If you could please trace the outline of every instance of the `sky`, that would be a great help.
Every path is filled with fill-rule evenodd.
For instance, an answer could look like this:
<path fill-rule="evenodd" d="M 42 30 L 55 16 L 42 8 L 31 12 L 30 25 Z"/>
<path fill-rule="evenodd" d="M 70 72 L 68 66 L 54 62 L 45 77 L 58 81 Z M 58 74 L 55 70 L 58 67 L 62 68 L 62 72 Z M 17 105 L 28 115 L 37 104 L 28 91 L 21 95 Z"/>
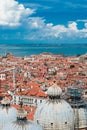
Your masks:
<path fill-rule="evenodd" d="M 74 43 L 72 44 L 79 43 L 87 43 L 87 0 L 0 0 L 0 43 L 48 43 L 52 44 L 57 43 Z"/>

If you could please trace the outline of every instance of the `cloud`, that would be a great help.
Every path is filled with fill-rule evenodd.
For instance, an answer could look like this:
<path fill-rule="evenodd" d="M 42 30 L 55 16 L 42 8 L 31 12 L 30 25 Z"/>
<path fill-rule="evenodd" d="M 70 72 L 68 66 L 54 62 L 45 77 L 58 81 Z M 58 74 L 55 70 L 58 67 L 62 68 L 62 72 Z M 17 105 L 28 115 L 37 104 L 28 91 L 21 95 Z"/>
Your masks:
<path fill-rule="evenodd" d="M 37 3 L 24 3 L 25 7 L 33 8 L 37 10 L 46 10 L 53 9 L 51 8 L 53 7 L 44 5 Z"/>
<path fill-rule="evenodd" d="M 78 29 L 78 23 L 75 21 L 69 22 L 67 26 L 67 27 L 63 25 L 53 25 L 53 23 L 45 23 L 46 20 L 39 18 L 40 17 L 36 18 L 35 17 L 30 19 L 29 20 L 29 31 L 31 28 L 31 32 L 30 32 L 25 35 L 25 39 L 29 40 L 33 39 L 31 40 L 45 40 L 43 39 L 51 41 L 52 40 L 57 40 L 62 39 L 64 40 L 69 39 L 73 40 L 78 39 L 87 38 L 87 23 L 84 23 L 84 28 L 82 29 Z M 35 29 L 37 30 L 34 30 Z"/>
<path fill-rule="evenodd" d="M 43 28 L 45 25 L 45 19 L 43 19 L 39 17 L 31 17 L 29 18 L 28 18 L 27 22 L 27 26 L 31 29 L 43 29 Z"/>
<path fill-rule="evenodd" d="M 68 25 L 68 26 L 70 30 L 78 31 L 77 30 L 77 23 L 75 22 L 73 22 Z"/>
<path fill-rule="evenodd" d="M 19 4 L 17 1 L 13 0 L 0 0 L 0 25 L 7 26 L 18 26 L 22 23 L 20 21 L 24 18 L 34 13 L 34 10 L 29 8 L 26 8 L 22 5 L 24 4 Z"/>
<path fill-rule="evenodd" d="M 35 9 L 25 8 L 23 4 L 19 4 L 17 1 L 13 0 L 0 0 L 0 26 L 4 26 L 9 28 L 12 27 L 16 27 L 17 29 L 15 33 L 15 37 L 18 39 L 29 40 L 34 40 L 32 41 L 39 40 L 47 40 L 49 41 L 60 40 L 64 39 L 63 40 L 69 39 L 71 40 L 78 39 L 87 38 L 87 21 L 86 19 L 84 20 L 69 21 L 67 24 L 67 26 L 59 24 L 55 25 L 52 23 L 47 23 L 46 19 L 41 17 L 35 17 L 31 16 L 35 11 Z M 78 29 L 78 26 L 79 22 L 84 22 L 84 27 L 82 29 Z M 8 40 L 10 35 L 10 34 L 8 31 L 9 34 L 4 34 Z M 12 35 L 11 36 L 12 38 Z"/>
<path fill-rule="evenodd" d="M 78 8 L 87 9 L 87 5 L 86 4 L 85 5 L 83 1 L 83 4 L 81 3 L 69 2 L 65 2 L 65 6 L 66 5 L 71 8 Z"/>
<path fill-rule="evenodd" d="M 77 22 L 87 22 L 87 19 L 79 19 L 77 20 L 75 21 Z"/>
<path fill-rule="evenodd" d="M 85 27 L 87 30 L 87 23 L 85 23 Z"/>

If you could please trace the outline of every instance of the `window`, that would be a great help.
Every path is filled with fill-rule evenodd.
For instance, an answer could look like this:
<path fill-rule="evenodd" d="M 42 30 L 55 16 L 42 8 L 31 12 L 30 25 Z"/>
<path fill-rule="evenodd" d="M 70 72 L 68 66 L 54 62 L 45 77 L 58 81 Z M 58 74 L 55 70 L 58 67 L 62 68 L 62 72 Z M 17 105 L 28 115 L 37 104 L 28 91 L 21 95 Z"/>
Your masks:
<path fill-rule="evenodd" d="M 87 94 L 87 92 L 84 93 Z"/>
<path fill-rule="evenodd" d="M 35 99 L 35 103 L 37 103 L 37 99 Z"/>
<path fill-rule="evenodd" d="M 53 123 L 51 123 L 51 126 L 53 126 Z"/>
<path fill-rule="evenodd" d="M 64 123 L 67 124 L 67 122 Z"/>
<path fill-rule="evenodd" d="M 40 103 L 42 103 L 42 100 L 40 100 Z"/>
<path fill-rule="evenodd" d="M 37 106 L 37 99 L 35 99 L 35 103 Z"/>
<path fill-rule="evenodd" d="M 38 125 L 39 123 L 39 121 L 37 120 Z"/>
<path fill-rule="evenodd" d="M 32 102 L 33 104 L 33 100 L 32 98 Z"/>

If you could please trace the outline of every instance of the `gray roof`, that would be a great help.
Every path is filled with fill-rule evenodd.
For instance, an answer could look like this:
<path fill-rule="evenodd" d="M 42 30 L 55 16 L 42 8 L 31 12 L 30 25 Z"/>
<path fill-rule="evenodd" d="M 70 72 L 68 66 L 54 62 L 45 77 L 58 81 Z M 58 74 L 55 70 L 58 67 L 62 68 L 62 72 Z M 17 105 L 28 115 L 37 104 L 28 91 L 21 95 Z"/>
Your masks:
<path fill-rule="evenodd" d="M 5 126 L 5 128 L 4 126 L 2 130 L 42 130 L 42 127 L 40 125 L 36 124 L 31 121 L 29 121 L 26 119 L 27 113 L 23 108 L 23 104 L 24 103 L 20 102 L 20 108 L 17 112 L 16 115 L 13 110 L 12 112 L 11 110 L 11 113 L 9 114 L 15 114 L 15 116 L 16 117 L 15 120 L 8 121 L 10 122 L 6 125 Z M 10 115 L 11 117 L 10 118 L 14 116 L 12 115 Z M 5 122 L 3 123 L 5 124 Z"/>
<path fill-rule="evenodd" d="M 46 129 L 53 130 L 74 130 L 74 115 L 73 110 L 69 104 L 65 101 L 61 99 L 55 100 L 54 101 L 49 99 L 49 100 L 43 102 L 42 105 L 39 106 L 36 111 L 35 115 L 34 120 L 44 127 L 44 130 L 48 130 Z"/>
<path fill-rule="evenodd" d="M 1 105 L 0 108 L 0 128 L 4 128 L 2 127 L 5 126 L 7 124 L 9 123 L 7 122 L 14 121 L 16 118 L 17 114 L 17 110 L 13 107 L 9 106 L 5 106 Z"/>
<path fill-rule="evenodd" d="M 37 124 L 36 124 L 31 121 L 23 120 L 25 121 L 21 120 L 18 120 L 14 121 L 10 123 L 1 130 L 43 130 L 41 126 Z"/>

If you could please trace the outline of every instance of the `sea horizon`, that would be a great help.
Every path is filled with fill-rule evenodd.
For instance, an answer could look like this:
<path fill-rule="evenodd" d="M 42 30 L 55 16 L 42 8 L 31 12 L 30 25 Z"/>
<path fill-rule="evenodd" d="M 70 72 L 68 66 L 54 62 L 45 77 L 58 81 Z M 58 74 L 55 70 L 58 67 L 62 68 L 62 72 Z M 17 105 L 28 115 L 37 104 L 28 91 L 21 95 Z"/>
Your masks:
<path fill-rule="evenodd" d="M 23 44 L 17 43 L 12 43 L 6 44 L 2 43 L 1 45 L 0 43 L 0 56 L 4 56 L 7 53 L 11 53 L 15 56 L 19 56 L 21 57 L 33 55 L 37 55 L 45 52 L 55 54 L 55 55 L 60 54 L 66 56 L 73 56 L 82 55 L 86 53 L 87 53 L 87 45 L 86 43 L 80 44 L 82 43 L 78 44 L 76 44 L 78 43 L 74 44 L 70 43 L 72 44 L 66 43 L 67 44 L 61 43 L 56 44 L 58 43 L 51 44 L 45 43 L 46 44 L 42 43 L 41 44 L 39 43 L 28 43 L 30 44 L 26 43 L 25 44 L 21 43 Z"/>

